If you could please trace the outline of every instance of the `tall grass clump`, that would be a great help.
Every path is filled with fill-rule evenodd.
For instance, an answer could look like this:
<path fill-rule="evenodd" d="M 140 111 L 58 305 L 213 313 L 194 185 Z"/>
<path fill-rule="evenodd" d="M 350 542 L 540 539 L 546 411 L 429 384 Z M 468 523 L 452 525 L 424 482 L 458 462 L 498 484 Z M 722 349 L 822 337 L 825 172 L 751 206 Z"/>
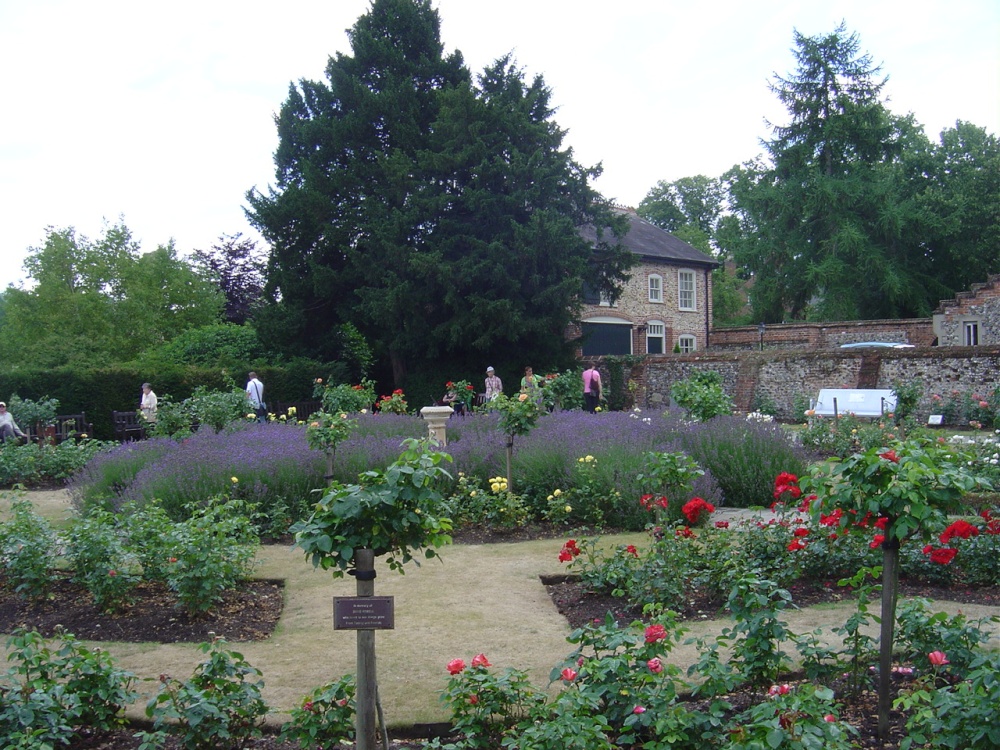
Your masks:
<path fill-rule="evenodd" d="M 799 475 L 804 474 L 808 463 L 804 450 L 794 444 L 779 425 L 734 417 L 720 416 L 705 422 L 690 425 L 676 434 L 674 446 L 686 452 L 704 469 L 712 475 L 722 491 L 727 506 L 738 507 L 769 506 L 773 501 L 774 477 L 783 471 Z"/>

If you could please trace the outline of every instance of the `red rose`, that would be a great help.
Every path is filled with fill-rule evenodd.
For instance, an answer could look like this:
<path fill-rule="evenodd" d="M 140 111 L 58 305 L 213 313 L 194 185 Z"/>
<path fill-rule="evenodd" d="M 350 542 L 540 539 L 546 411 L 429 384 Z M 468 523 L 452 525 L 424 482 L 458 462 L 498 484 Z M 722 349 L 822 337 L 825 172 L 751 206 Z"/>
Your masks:
<path fill-rule="evenodd" d="M 472 667 L 491 667 L 492 665 L 488 660 L 485 654 L 481 653 L 474 656 L 471 663 Z"/>
<path fill-rule="evenodd" d="M 940 536 L 940 542 L 945 545 L 953 538 L 958 537 L 964 539 L 968 539 L 972 536 L 977 536 L 979 533 L 979 529 L 965 520 L 959 519 L 948 526 Z"/>
<path fill-rule="evenodd" d="M 892 462 L 897 463 L 899 462 L 899 458 L 894 450 L 890 450 L 883 453 L 879 454 L 879 457 Z"/>
<path fill-rule="evenodd" d="M 666 639 L 666 630 L 664 626 L 660 624 L 654 624 L 645 628 L 645 643 L 654 643 Z"/>
<path fill-rule="evenodd" d="M 447 668 L 448 672 L 452 675 L 456 675 L 460 673 L 465 670 L 466 666 L 464 660 L 460 659 L 454 659 L 447 664 Z"/>
<path fill-rule="evenodd" d="M 578 676 L 578 672 L 571 668 L 567 667 L 561 671 L 561 679 L 567 682 L 572 682 Z"/>

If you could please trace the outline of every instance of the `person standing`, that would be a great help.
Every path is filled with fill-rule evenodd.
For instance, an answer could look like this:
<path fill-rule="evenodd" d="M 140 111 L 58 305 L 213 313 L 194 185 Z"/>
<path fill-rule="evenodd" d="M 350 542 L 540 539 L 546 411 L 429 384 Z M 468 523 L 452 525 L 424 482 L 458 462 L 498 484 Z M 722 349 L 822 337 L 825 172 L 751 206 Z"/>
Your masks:
<path fill-rule="evenodd" d="M 264 398 L 264 384 L 257 378 L 257 374 L 251 370 L 248 375 L 248 380 L 245 390 L 248 399 L 256 415 L 258 422 L 262 423 L 266 420 L 267 412 L 267 407 Z"/>
<path fill-rule="evenodd" d="M 521 392 L 526 394 L 531 398 L 536 401 L 541 399 L 541 383 L 537 377 L 533 375 L 533 370 L 531 366 L 526 366 L 524 372 L 524 376 L 521 380 Z"/>
<path fill-rule="evenodd" d="M 12 416 L 7 410 L 5 402 L 0 402 L 0 443 L 15 438 L 22 438 L 26 436 L 16 424 Z"/>
<path fill-rule="evenodd" d="M 583 387 L 585 406 L 586 410 L 591 413 L 595 413 L 600 401 L 602 390 L 601 375 L 595 366 L 592 363 L 589 368 L 583 372 Z"/>
<path fill-rule="evenodd" d="M 488 402 L 493 400 L 503 393 L 503 387 L 501 379 L 496 375 L 493 367 L 489 366 L 486 371 L 485 388 L 485 401 Z"/>
<path fill-rule="evenodd" d="M 155 424 L 157 417 L 157 397 L 151 388 L 151 384 L 147 382 L 142 384 L 141 389 L 142 393 L 140 401 L 140 412 L 145 421 L 150 425 Z"/>

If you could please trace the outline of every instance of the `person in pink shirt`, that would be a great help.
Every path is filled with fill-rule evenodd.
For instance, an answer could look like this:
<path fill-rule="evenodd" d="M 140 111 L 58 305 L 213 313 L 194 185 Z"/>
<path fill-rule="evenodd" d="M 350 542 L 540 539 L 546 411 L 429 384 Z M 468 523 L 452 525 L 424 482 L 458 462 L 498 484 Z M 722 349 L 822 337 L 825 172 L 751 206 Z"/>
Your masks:
<path fill-rule="evenodd" d="M 585 408 L 589 413 L 594 413 L 599 404 L 602 391 L 602 386 L 600 373 L 593 364 L 588 369 L 583 372 L 583 381 Z"/>

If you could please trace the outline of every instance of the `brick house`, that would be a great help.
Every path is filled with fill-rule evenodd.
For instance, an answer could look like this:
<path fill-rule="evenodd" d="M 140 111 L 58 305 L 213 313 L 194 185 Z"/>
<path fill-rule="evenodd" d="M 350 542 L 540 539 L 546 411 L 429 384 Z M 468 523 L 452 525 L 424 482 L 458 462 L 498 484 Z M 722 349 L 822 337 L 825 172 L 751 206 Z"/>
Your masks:
<path fill-rule="evenodd" d="M 711 322 L 711 273 L 720 263 L 676 237 L 639 217 L 633 209 L 619 209 L 628 218 L 629 228 L 621 242 L 640 259 L 618 300 L 613 304 L 595 294 L 585 296 L 579 323 L 568 333 L 571 339 L 582 338 L 578 354 L 584 357 L 637 354 L 665 354 L 677 348 L 685 354 L 707 348 Z M 592 229 L 583 235 L 593 241 L 597 237 Z"/>
<path fill-rule="evenodd" d="M 934 331 L 939 346 L 975 346 L 1000 344 L 1000 274 L 989 275 L 986 282 L 972 285 L 969 291 L 958 292 L 955 299 L 942 301 L 932 317 Z"/>

